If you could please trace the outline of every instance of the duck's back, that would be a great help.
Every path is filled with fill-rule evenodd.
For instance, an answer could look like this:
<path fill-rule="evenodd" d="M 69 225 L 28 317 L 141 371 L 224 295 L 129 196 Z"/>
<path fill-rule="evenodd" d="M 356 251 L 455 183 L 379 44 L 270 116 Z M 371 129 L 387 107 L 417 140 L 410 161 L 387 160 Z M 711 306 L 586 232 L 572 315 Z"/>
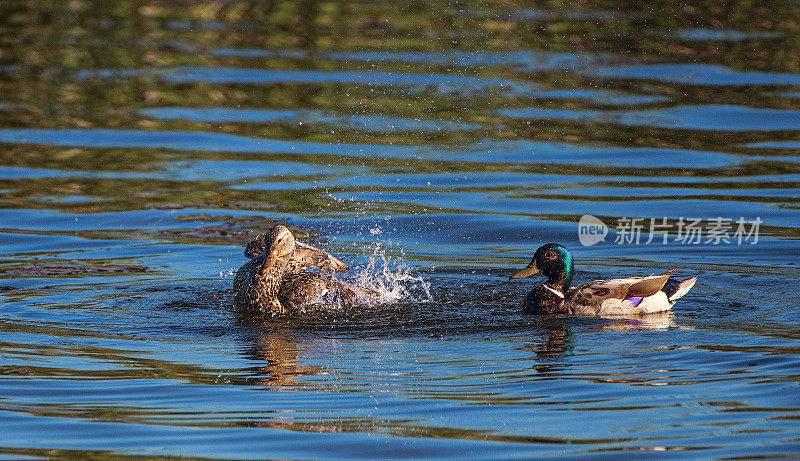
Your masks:
<path fill-rule="evenodd" d="M 673 270 L 661 274 L 644 277 L 634 277 L 617 279 L 597 280 L 567 290 L 565 303 L 570 307 L 573 313 L 581 315 L 624 315 L 654 313 L 670 310 L 675 301 L 688 291 L 694 283 L 694 278 L 681 281 L 671 280 L 670 276 L 677 271 Z"/>
<path fill-rule="evenodd" d="M 288 274 L 283 279 L 279 294 L 280 301 L 287 309 L 298 310 L 308 306 L 319 305 L 341 308 L 347 308 L 351 307 L 359 302 L 359 293 L 366 290 L 338 280 L 333 275 L 316 272 L 303 271 L 298 273 Z"/>

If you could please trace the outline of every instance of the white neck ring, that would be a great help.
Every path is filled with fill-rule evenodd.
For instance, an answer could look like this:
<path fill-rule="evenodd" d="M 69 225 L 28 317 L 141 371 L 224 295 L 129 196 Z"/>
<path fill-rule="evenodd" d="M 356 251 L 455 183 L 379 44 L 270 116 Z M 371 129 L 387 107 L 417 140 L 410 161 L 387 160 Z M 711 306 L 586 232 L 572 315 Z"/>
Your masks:
<path fill-rule="evenodd" d="M 541 285 L 548 290 L 555 294 L 561 298 L 564 299 L 564 294 L 557 290 L 548 286 L 545 284 Z"/>

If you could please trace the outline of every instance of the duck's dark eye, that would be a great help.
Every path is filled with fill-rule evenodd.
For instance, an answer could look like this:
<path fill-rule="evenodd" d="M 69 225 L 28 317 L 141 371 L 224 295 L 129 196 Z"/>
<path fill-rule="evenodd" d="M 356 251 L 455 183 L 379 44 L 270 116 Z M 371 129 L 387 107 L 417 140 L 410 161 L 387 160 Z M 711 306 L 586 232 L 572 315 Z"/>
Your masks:
<path fill-rule="evenodd" d="M 555 258 L 555 254 L 553 251 L 549 250 L 544 255 L 546 259 L 553 259 Z"/>

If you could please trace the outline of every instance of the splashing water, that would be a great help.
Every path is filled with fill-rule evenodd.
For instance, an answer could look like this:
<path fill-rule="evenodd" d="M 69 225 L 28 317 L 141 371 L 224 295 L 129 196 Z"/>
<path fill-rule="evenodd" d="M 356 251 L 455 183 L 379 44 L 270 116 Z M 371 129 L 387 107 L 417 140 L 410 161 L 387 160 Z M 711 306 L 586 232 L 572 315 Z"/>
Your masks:
<path fill-rule="evenodd" d="M 357 272 L 355 284 L 360 287 L 373 291 L 377 294 L 377 302 L 389 304 L 402 300 L 407 300 L 421 302 L 431 301 L 430 284 L 419 274 L 404 261 L 402 250 L 400 258 L 388 256 L 383 242 L 377 242 L 365 267 Z"/>
<path fill-rule="evenodd" d="M 306 268 L 313 272 L 323 273 L 330 278 L 330 291 L 325 290 L 316 300 L 309 303 L 309 307 L 343 310 L 344 305 L 342 296 L 347 296 L 339 292 L 340 288 L 336 281 L 349 285 L 353 288 L 360 304 L 370 306 L 395 303 L 399 301 L 428 302 L 433 299 L 430 293 L 430 285 L 417 270 L 409 266 L 404 260 L 404 252 L 400 250 L 400 256 L 387 255 L 387 245 L 392 245 L 391 241 L 385 242 L 367 243 L 364 248 L 372 251 L 365 266 L 355 266 L 345 278 L 340 274 L 325 272 L 315 268 Z M 223 279 L 234 275 L 239 271 L 235 268 L 223 268 L 219 273 L 219 277 Z M 370 235 L 382 234 L 380 227 L 369 228 Z"/>

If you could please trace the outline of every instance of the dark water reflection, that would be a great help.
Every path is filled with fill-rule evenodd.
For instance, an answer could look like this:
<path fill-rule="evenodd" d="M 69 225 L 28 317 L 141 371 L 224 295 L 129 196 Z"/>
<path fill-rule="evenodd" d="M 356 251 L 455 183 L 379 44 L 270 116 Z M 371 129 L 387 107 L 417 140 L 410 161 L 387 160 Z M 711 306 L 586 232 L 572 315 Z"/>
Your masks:
<path fill-rule="evenodd" d="M 89 1 L 0 3 L 0 286 L 0 457 L 197 457 L 307 459 L 441 458 L 626 457 L 779 458 L 800 453 L 800 327 L 797 320 L 800 237 L 800 52 L 797 41 L 800 7 L 786 2 L 595 3 L 511 7 L 499 4 L 420 2 Z M 330 249 L 357 267 L 352 272 L 407 289 L 400 302 L 354 311 L 315 310 L 295 319 L 244 316 L 232 307 L 230 286 L 248 236 L 281 219 L 303 239 Z M 540 243 L 561 241 L 575 251 L 578 280 L 649 273 L 679 267 L 700 282 L 669 314 L 624 319 L 521 316 L 517 305 L 531 283 L 507 280 Z M 710 241 L 716 219 L 761 223 L 757 239 Z M 577 220 L 588 213 L 612 228 L 605 241 L 586 248 L 579 243 Z M 705 233 L 697 245 L 675 242 L 680 218 L 698 218 Z M 639 244 L 624 239 L 618 223 L 638 217 L 646 224 Z M 647 243 L 650 218 L 667 224 L 669 244 Z"/>

